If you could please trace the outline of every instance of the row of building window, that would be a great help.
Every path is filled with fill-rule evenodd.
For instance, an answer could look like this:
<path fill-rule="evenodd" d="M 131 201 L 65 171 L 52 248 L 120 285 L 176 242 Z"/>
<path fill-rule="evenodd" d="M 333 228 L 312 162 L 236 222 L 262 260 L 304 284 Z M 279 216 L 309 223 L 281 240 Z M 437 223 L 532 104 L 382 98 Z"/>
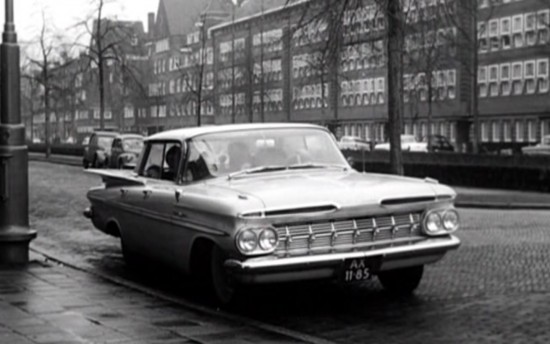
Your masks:
<path fill-rule="evenodd" d="M 247 81 L 244 76 L 244 72 L 242 67 L 235 67 L 233 68 L 228 68 L 218 71 L 217 86 L 223 89 L 232 88 L 234 84 L 236 88 L 237 87 L 245 85 Z"/>
<path fill-rule="evenodd" d="M 498 121 L 483 121 L 480 123 L 481 141 L 484 142 L 538 142 L 538 124 L 536 120 L 515 120 L 517 121 L 507 120 Z"/>
<path fill-rule="evenodd" d="M 324 19 L 319 19 L 308 23 L 302 27 L 295 28 L 295 31 L 293 35 L 293 41 L 295 46 L 298 47 L 318 43 L 324 41 L 328 38 L 328 25 Z"/>
<path fill-rule="evenodd" d="M 410 52 L 425 49 L 432 49 L 446 45 L 454 45 L 455 41 L 456 41 L 457 31 L 456 27 L 450 27 L 446 28 L 442 28 L 435 30 L 431 30 L 424 33 L 417 33 L 406 35 L 405 40 L 405 51 Z"/>
<path fill-rule="evenodd" d="M 180 117 L 189 116 L 195 116 L 198 110 L 198 102 L 195 100 L 190 100 L 185 103 L 172 104 L 166 105 L 154 105 L 150 107 L 150 117 L 153 118 Z M 201 107 L 201 115 L 208 116 L 214 115 L 214 109 L 213 104 L 209 101 L 204 101 Z"/>
<path fill-rule="evenodd" d="M 314 53 L 309 53 L 297 55 L 293 56 L 292 63 L 293 78 L 295 79 L 308 77 L 313 76 L 322 75 L 324 70 L 326 70 L 325 66 L 323 62 L 325 61 L 322 54 L 319 52 L 312 52 Z"/>
<path fill-rule="evenodd" d="M 263 82 L 276 82 L 282 80 L 282 66 L 281 59 L 274 59 L 265 61 L 261 63 L 255 63 L 253 72 L 254 76 L 254 82 L 259 83 L 263 77 Z"/>
<path fill-rule="evenodd" d="M 531 12 L 504 17 L 478 22 L 479 49 L 480 53 L 490 52 L 510 49 L 513 48 L 520 48 L 528 46 L 543 45 L 547 44 L 549 40 L 550 10 L 546 9 L 536 12 Z"/>
<path fill-rule="evenodd" d="M 550 89 L 549 76 L 549 58 L 542 59 L 522 61 L 484 66 L 480 66 L 478 72 L 478 89 L 480 97 L 491 97 L 515 95 L 521 95 L 525 94 L 530 95 L 538 93 L 548 93 Z"/>
<path fill-rule="evenodd" d="M 366 141 L 371 142 L 386 142 L 387 138 L 387 123 L 381 122 L 383 123 L 352 123 L 343 125 L 343 134 L 346 136 L 355 136 L 360 137 Z M 439 122 L 431 122 L 431 133 L 432 135 L 436 134 L 444 136 L 449 139 L 450 142 L 456 142 L 456 122 L 437 121 Z M 413 123 L 409 122 L 404 124 L 404 134 L 413 135 L 418 139 L 420 139 L 428 135 L 428 123 L 425 121 L 417 121 Z"/>
<path fill-rule="evenodd" d="M 198 75 L 190 75 L 188 76 L 184 76 L 177 78 L 164 82 L 158 82 L 149 84 L 149 96 L 162 96 L 166 95 L 183 93 L 198 90 L 199 86 L 199 80 Z M 214 77 L 212 72 L 209 72 L 204 75 L 204 78 L 202 86 L 203 90 L 208 91 L 213 89 L 214 83 Z"/>
<path fill-rule="evenodd" d="M 371 5 L 351 10 L 345 11 L 343 18 L 344 36 L 367 34 L 376 31 L 384 30 L 385 26 L 385 19 L 382 13 L 378 7 L 373 5 Z"/>
<path fill-rule="evenodd" d="M 220 62 L 226 62 L 231 61 L 234 59 L 243 59 L 245 56 L 246 47 L 245 44 L 245 38 L 239 38 L 229 41 L 221 42 L 219 46 L 219 56 Z"/>
<path fill-rule="evenodd" d="M 342 52 L 340 65 L 343 72 L 349 71 L 373 68 L 378 68 L 384 66 L 385 62 L 384 44 L 382 40 L 377 40 L 375 41 L 351 46 L 347 46 Z"/>
<path fill-rule="evenodd" d="M 253 98 L 253 113 L 259 113 L 263 105 L 263 112 L 278 112 L 283 110 L 283 93 L 282 89 L 271 89 L 264 92 L 263 99 L 263 104 L 260 92 L 255 92 Z"/>
<path fill-rule="evenodd" d="M 453 0 L 403 0 L 403 7 L 405 15 L 405 19 L 407 23 L 415 23 L 423 21 L 426 21 L 451 15 L 455 13 L 457 1 Z"/>
<path fill-rule="evenodd" d="M 450 70 L 445 70 L 433 71 L 430 78 L 424 73 L 419 73 L 415 75 L 409 74 L 405 74 L 403 84 L 405 102 L 416 101 L 428 101 L 431 87 L 431 101 L 441 101 L 449 99 L 453 101 L 456 97 L 456 85 L 457 81 L 456 76 L 456 70 L 452 69 Z"/>
<path fill-rule="evenodd" d="M 275 30 L 266 31 L 262 33 L 258 33 L 253 36 L 252 41 L 253 46 L 255 50 L 255 53 L 260 54 L 259 50 L 262 49 L 264 53 L 269 53 L 282 50 L 283 46 L 282 38 L 283 34 L 283 29 L 273 29 Z"/>
<path fill-rule="evenodd" d="M 319 84 L 305 85 L 293 88 L 293 107 L 295 110 L 308 109 L 317 109 L 329 106 L 327 101 L 329 93 L 329 87 L 328 83 L 323 83 L 325 84 L 317 83 Z"/>

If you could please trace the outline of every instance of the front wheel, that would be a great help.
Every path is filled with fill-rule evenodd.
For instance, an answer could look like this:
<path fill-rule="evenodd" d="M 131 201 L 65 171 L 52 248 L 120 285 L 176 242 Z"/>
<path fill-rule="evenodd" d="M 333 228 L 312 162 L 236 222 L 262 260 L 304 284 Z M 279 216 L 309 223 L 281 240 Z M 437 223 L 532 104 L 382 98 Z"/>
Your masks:
<path fill-rule="evenodd" d="M 235 282 L 227 272 L 223 265 L 227 256 L 217 245 L 213 245 L 211 253 L 210 270 L 211 275 L 210 278 L 211 286 L 213 294 L 220 303 L 224 305 L 230 304 L 234 300 L 237 293 L 237 286 Z"/>
<path fill-rule="evenodd" d="M 378 279 L 386 290 L 392 294 L 404 296 L 409 295 L 418 287 L 423 275 L 424 265 L 411 267 L 379 272 Z"/>

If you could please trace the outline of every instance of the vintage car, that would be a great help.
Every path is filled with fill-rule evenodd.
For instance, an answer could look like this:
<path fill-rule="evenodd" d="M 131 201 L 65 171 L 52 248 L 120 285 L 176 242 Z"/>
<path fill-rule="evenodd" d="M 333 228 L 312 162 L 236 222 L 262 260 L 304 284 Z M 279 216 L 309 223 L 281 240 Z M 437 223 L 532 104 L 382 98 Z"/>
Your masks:
<path fill-rule="evenodd" d="M 139 155 L 143 147 L 143 142 L 144 138 L 142 135 L 125 133 L 118 136 L 114 139 L 110 151 L 110 155 L 106 163 L 107 167 L 120 169 L 127 168 L 135 168 Z"/>
<path fill-rule="evenodd" d="M 343 136 L 338 143 L 340 149 L 342 150 L 365 151 L 370 151 L 370 144 L 366 141 L 359 137 L 353 136 Z"/>
<path fill-rule="evenodd" d="M 412 293 L 420 282 L 425 265 L 440 260 L 446 252 L 459 246 L 460 240 L 452 234 L 459 226 L 459 216 L 453 205 L 456 192 L 432 179 L 419 179 L 357 172 L 351 168 L 342 154 L 333 135 L 324 127 L 304 124 L 242 124 L 191 128 L 162 132 L 146 138 L 143 150 L 135 170 L 87 170 L 102 177 L 103 184 L 90 190 L 87 195 L 91 205 L 84 213 L 100 231 L 120 238 L 123 255 L 129 264 L 144 261 L 160 262 L 195 276 L 207 285 L 220 303 L 230 302 L 243 285 L 324 279 L 336 279 L 346 283 L 360 281 L 376 276 L 387 290 L 400 294 Z"/>
<path fill-rule="evenodd" d="M 526 155 L 549 155 L 550 153 L 550 135 L 545 135 L 547 136 L 543 136 L 541 142 L 533 146 L 529 146 L 523 147 L 521 149 L 522 153 Z"/>
<path fill-rule="evenodd" d="M 83 158 L 82 163 L 84 168 L 92 167 L 97 168 L 106 167 L 110 156 L 112 144 L 115 138 L 119 135 L 117 132 L 105 131 L 95 131 L 89 138 L 89 140 L 84 148 Z"/>
<path fill-rule="evenodd" d="M 427 142 L 422 142 L 418 141 L 414 135 L 401 135 L 401 148 L 403 151 L 418 152 L 428 152 L 428 146 Z M 390 149 L 390 142 L 380 143 L 375 145 L 374 150 L 389 151 Z"/>

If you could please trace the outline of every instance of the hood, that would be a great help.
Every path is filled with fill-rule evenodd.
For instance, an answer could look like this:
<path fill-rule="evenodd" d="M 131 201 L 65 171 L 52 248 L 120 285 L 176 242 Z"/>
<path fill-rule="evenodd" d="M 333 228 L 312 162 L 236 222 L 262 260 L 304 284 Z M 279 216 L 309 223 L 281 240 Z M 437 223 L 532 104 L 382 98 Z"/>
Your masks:
<path fill-rule="evenodd" d="M 403 199 L 433 201 L 438 197 L 450 198 L 455 196 L 454 191 L 450 188 L 431 181 L 387 175 L 358 173 L 354 171 L 348 172 L 302 172 L 295 172 L 271 173 L 260 176 L 251 176 L 217 183 L 218 186 L 232 189 L 236 192 L 249 195 L 262 201 L 266 210 L 281 209 L 287 209 L 333 205 L 339 208 L 352 208 L 358 206 L 388 204 L 396 205 Z"/>

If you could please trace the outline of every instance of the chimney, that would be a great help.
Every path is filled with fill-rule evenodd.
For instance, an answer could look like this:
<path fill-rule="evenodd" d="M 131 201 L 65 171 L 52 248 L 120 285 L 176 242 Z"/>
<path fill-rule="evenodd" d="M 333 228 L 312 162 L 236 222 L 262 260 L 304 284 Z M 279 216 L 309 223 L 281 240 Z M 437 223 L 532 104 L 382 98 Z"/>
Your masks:
<path fill-rule="evenodd" d="M 155 13 L 151 12 L 149 13 L 148 14 L 148 32 L 149 38 L 153 38 L 153 34 L 155 21 Z"/>

